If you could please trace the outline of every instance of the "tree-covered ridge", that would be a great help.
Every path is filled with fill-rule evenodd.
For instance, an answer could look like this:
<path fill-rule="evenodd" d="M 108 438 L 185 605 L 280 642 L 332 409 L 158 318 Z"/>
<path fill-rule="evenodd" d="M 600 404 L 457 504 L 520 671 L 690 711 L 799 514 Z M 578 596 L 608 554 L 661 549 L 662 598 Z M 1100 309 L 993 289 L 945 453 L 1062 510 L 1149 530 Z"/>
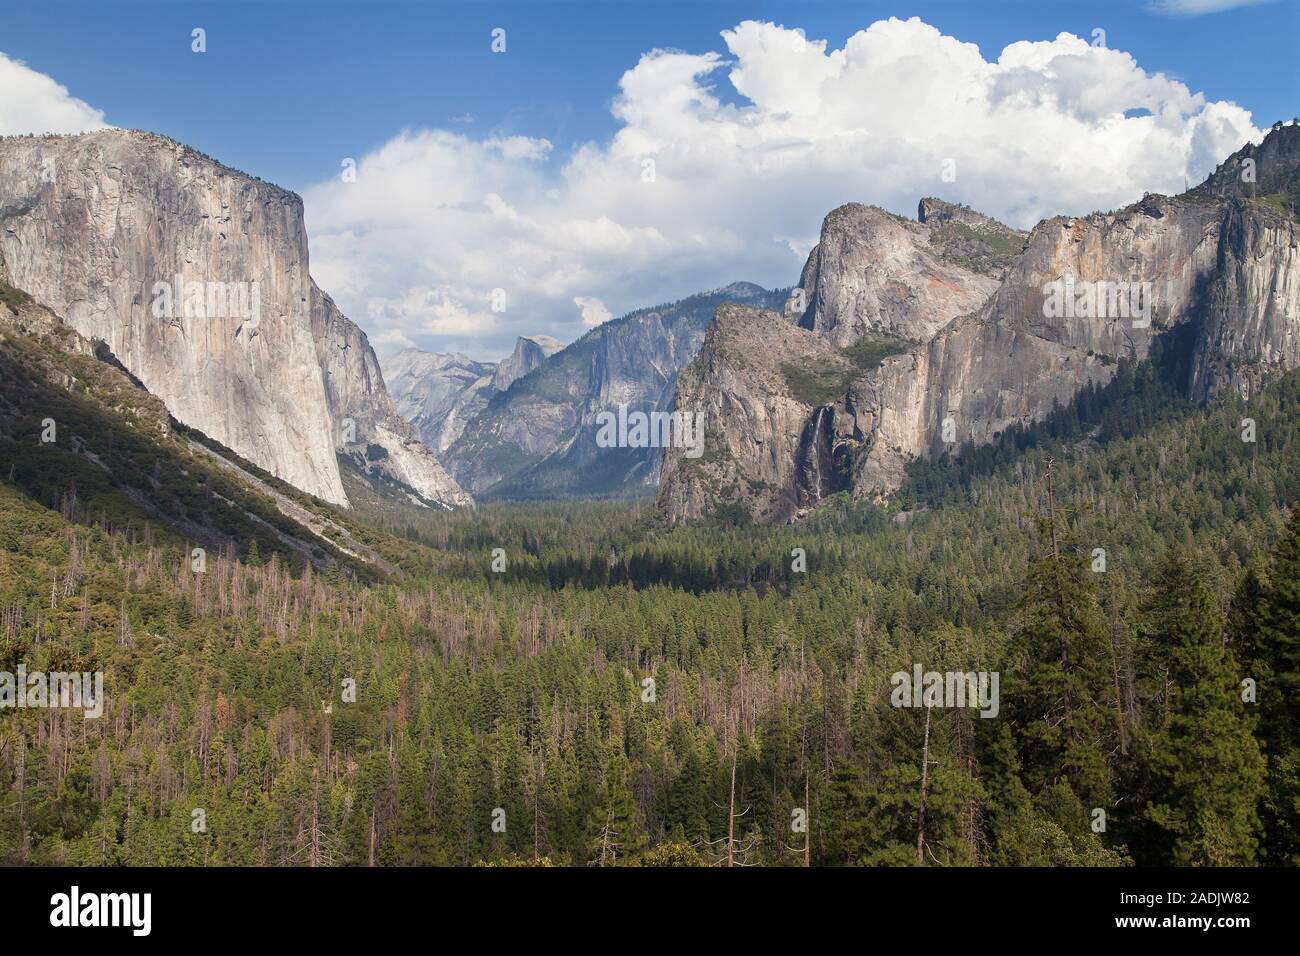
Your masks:
<path fill-rule="evenodd" d="M 349 572 L 375 578 L 393 569 L 383 552 L 397 544 L 272 476 L 196 430 L 184 426 L 120 364 L 104 344 L 85 339 L 29 297 L 14 297 L 12 309 L 0 303 L 0 457 L 7 479 L 28 496 L 78 522 L 111 528 L 152 523 L 152 533 L 164 540 L 190 543 L 212 551 L 258 549 L 264 553 L 278 553 L 294 568 L 337 561 Z M 0 291 L 17 291 L 0 280 Z"/>
<path fill-rule="evenodd" d="M 0 474 L 0 670 L 104 669 L 107 704 L 99 721 L 68 710 L 0 710 L 0 852 L 8 863 L 451 864 L 545 860 L 558 864 L 766 863 L 815 864 L 1030 864 L 1295 862 L 1300 826 L 1295 694 L 1300 627 L 1300 530 L 1284 514 L 1299 492 L 1295 412 L 1300 376 L 1290 375 L 1250 399 L 1196 412 L 1165 397 L 1158 367 L 1139 366 L 1108 396 L 1087 395 L 1016 447 L 917 474 L 905 511 L 836 499 L 807 524 L 776 529 L 720 524 L 665 530 L 648 504 L 495 506 L 456 516 L 390 508 L 371 517 L 402 575 L 375 585 L 286 563 L 258 547 L 211 557 L 203 574 L 192 571 L 185 543 L 138 516 L 108 526 L 93 514 L 49 509 Z M 1003 701 L 995 720 L 964 710 L 891 706 L 891 675 L 917 664 L 934 671 L 1000 671 Z M 1096 400 L 1130 424 L 1097 430 L 1087 404 Z M 1240 420 L 1255 419 L 1257 442 L 1243 442 Z M 1257 703 L 1241 700 L 1245 677 L 1257 683 Z M 505 571 L 493 571 L 493 548 L 504 550 Z"/>

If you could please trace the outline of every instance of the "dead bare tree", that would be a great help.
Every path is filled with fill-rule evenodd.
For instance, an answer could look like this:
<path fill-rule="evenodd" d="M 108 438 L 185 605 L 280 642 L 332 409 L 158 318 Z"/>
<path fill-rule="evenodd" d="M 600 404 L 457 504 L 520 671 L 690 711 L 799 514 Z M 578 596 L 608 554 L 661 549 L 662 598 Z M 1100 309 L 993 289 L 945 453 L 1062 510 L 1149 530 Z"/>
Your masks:
<path fill-rule="evenodd" d="M 738 748 L 738 741 L 733 734 L 730 779 L 730 791 L 728 809 L 728 829 L 727 836 L 716 841 L 707 841 L 710 848 L 725 843 L 725 853 L 720 854 L 714 865 L 739 866 L 753 866 L 743 860 L 758 844 L 759 840 L 756 836 L 748 839 L 738 849 L 735 836 L 735 826 L 737 819 L 746 815 L 752 807 L 748 806 L 742 811 L 736 813 L 736 779 Z"/>
<path fill-rule="evenodd" d="M 927 704 L 921 770 L 921 777 L 916 846 L 917 865 L 924 865 L 925 831 L 925 818 L 926 800 L 928 785 L 928 755 L 931 718 L 931 708 Z"/>
<path fill-rule="evenodd" d="M 615 830 L 613 824 L 613 810 L 612 805 L 608 810 L 605 824 L 600 829 L 600 849 L 597 857 L 590 861 L 589 864 L 603 867 L 616 861 L 619 852 L 623 845 L 617 841 L 618 834 Z"/>
<path fill-rule="evenodd" d="M 338 855 L 332 841 L 322 828 L 320 823 L 319 802 L 319 780 L 317 771 L 312 772 L 312 793 L 310 819 L 295 837 L 295 843 L 299 843 L 299 849 L 288 858 L 292 861 L 297 860 L 305 854 L 307 863 L 309 867 L 332 866 L 337 865 Z M 372 834 L 371 865 L 373 865 L 373 832 Z"/>

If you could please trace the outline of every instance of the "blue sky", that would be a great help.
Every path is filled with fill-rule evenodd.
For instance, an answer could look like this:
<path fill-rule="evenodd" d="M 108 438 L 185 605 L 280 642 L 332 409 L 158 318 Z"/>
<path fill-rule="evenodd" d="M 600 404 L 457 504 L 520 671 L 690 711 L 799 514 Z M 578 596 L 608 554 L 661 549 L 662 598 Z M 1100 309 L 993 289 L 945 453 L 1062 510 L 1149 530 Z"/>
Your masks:
<path fill-rule="evenodd" d="M 1192 17 L 1157 15 L 1142 1 L 1077 3 L 1066 0 L 887 3 L 811 0 L 739 3 L 692 0 L 574 2 L 539 0 L 523 3 L 360 0 L 273 0 L 202 2 L 8 0 L 0 50 L 55 78 L 73 94 L 105 112 L 111 124 L 162 132 L 265 179 L 300 191 L 335 172 L 340 157 L 361 155 L 405 127 L 448 127 L 544 136 L 556 145 L 555 162 L 569 145 L 614 132 L 609 106 L 620 74 L 651 48 L 717 49 L 719 32 L 747 18 L 803 27 L 809 37 L 828 38 L 834 46 L 875 19 L 914 15 L 992 55 L 1014 40 L 1051 38 L 1063 30 L 1088 38 L 1095 27 L 1106 29 L 1109 45 L 1126 49 L 1149 71 L 1163 71 L 1213 99 L 1231 99 L 1252 112 L 1258 126 L 1300 111 L 1298 4 L 1282 1 Z M 191 55 L 190 32 L 197 25 L 208 32 L 208 55 Z M 489 52 L 491 29 L 507 28 L 507 56 Z"/>
<path fill-rule="evenodd" d="M 1200 15 L 1164 15 L 1143 2 L 645 2 L 411 3 L 284 0 L 193 2 L 9 0 L 0 39 L 0 52 L 61 84 L 115 125 L 160 131 L 238 168 L 304 193 L 312 242 L 313 273 L 384 350 L 410 345 L 496 358 L 521 334 L 544 332 L 568 341 L 604 317 L 745 278 L 772 286 L 791 284 L 827 210 L 856 199 L 910 214 L 921 194 L 940 193 L 1027 226 L 1043 215 L 1114 207 L 1150 191 L 1176 191 L 1270 122 L 1300 112 L 1295 1 L 1155 0 L 1185 7 L 1236 7 Z M 857 92 L 846 80 L 833 96 L 800 86 L 857 33 L 888 17 L 919 17 L 924 25 L 881 32 L 846 60 L 867 71 L 894 48 L 915 43 L 915 63 L 900 61 Z M 930 126 L 959 126 L 965 115 L 949 105 L 975 82 L 987 83 L 988 115 L 946 137 Z M 1060 66 L 1088 59 L 1055 38 L 1065 32 L 1090 42 L 1099 27 L 1110 50 L 1132 56 L 1090 60 L 1083 74 Z M 778 28 L 801 28 L 809 41 L 826 41 L 824 56 L 793 67 L 782 59 L 791 34 Z M 1004 47 L 1024 40 L 1065 58 L 1044 66 L 1045 53 L 1023 52 L 1014 68 L 992 71 Z M 1105 115 L 1138 103 L 1168 111 L 1157 124 L 1115 123 Z M 776 140 L 809 153 L 806 161 L 748 164 Z M 362 188 L 346 189 L 337 182 L 342 158 L 360 162 Z M 659 162 L 658 186 L 645 190 L 638 176 L 643 155 Z M 497 315 L 483 305 L 497 287 L 510 292 L 510 309 Z M 729 68 L 738 62 L 748 70 L 751 97 L 738 93 Z M 719 35 L 749 19 L 766 25 L 727 42 Z M 207 53 L 190 51 L 195 26 L 207 30 Z M 938 178 L 944 157 L 957 157 L 955 182 Z M 489 50 L 495 27 L 506 28 L 506 54 Z M 979 46 L 975 63 L 946 38 Z M 682 51 L 652 63 L 641 60 L 651 50 Z M 907 102 L 918 96 L 914 127 L 906 125 Z M 874 101 L 852 116 L 854 96 Z"/>

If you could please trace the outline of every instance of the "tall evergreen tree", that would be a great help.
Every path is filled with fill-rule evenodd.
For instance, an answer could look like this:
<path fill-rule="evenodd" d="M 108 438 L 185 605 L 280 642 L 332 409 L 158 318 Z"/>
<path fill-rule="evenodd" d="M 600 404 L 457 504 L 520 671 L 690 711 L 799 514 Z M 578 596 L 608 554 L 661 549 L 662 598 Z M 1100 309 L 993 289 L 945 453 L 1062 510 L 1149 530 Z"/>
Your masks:
<path fill-rule="evenodd" d="M 1268 790 L 1261 808 L 1264 826 L 1263 859 L 1271 864 L 1300 865 L 1300 508 L 1296 509 L 1267 566 L 1250 565 L 1234 599 L 1232 619 L 1234 641 L 1243 656 L 1244 676 L 1255 681 L 1260 710 L 1259 735 L 1267 758 Z"/>
<path fill-rule="evenodd" d="M 1031 560 L 1026 587 L 1018 607 L 1020 618 L 1014 644 L 1018 667 L 1007 683 L 1011 715 L 1021 742 L 1021 760 L 1027 785 L 1033 794 L 1064 780 L 1088 807 L 1109 807 L 1112 801 L 1111 772 L 1107 756 L 1119 749 L 1108 631 L 1097 601 L 1097 587 L 1089 564 L 1078 553 L 1074 540 L 1057 528 L 1051 516 L 1041 523 L 1052 544 L 1043 554 Z"/>
<path fill-rule="evenodd" d="M 639 852 L 647 843 L 644 816 L 637 803 L 631 785 L 631 766 L 626 756 L 620 750 L 609 757 L 605 770 L 605 783 L 603 792 L 588 816 L 587 827 L 588 863 L 599 866 L 612 866 Z"/>
<path fill-rule="evenodd" d="M 1180 865 L 1247 865 L 1255 861 L 1259 823 L 1256 809 L 1264 787 L 1264 763 L 1253 735 L 1254 720 L 1241 698 L 1238 667 L 1223 639 L 1222 616 L 1202 571 L 1186 552 L 1173 552 L 1160 568 L 1143 614 L 1153 645 L 1169 662 L 1171 684 L 1168 716 L 1144 742 L 1144 761 L 1152 795 L 1144 813 L 1155 830 L 1160 859 Z"/>

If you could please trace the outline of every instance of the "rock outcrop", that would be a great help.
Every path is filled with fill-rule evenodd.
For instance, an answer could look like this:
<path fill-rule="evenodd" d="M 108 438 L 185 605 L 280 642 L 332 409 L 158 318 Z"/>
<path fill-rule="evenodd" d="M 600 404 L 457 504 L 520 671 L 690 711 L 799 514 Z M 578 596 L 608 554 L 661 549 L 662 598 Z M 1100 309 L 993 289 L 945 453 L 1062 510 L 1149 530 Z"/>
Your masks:
<path fill-rule="evenodd" d="M 790 414 L 787 395 L 775 390 L 765 410 L 787 422 L 784 435 L 725 444 L 734 466 L 726 484 L 698 480 L 699 469 L 668 453 L 659 497 L 672 521 L 691 519 L 733 503 L 759 520 L 786 520 L 806 509 L 809 499 L 830 490 L 851 490 L 856 497 L 878 499 L 901 485 L 908 461 L 990 442 L 1010 426 L 1038 421 L 1088 383 L 1104 384 L 1114 376 L 1120 358 L 1146 358 L 1156 336 L 1180 327 L 1191 332 L 1194 350 L 1189 394 L 1203 402 L 1227 387 L 1247 393 L 1270 373 L 1300 367 L 1300 243 L 1295 209 L 1300 205 L 1300 126 L 1285 126 L 1228 159 L 1205 184 L 1179 197 L 1150 196 L 1117 212 L 1042 221 L 1009 263 L 980 257 L 959 235 L 955 253 L 988 272 L 1001 272 L 1001 283 L 977 310 L 955 316 L 921 343 L 861 371 L 835 397 L 825 393 L 802 420 Z M 728 427 L 727 409 L 738 404 L 752 410 L 763 394 L 733 372 L 754 366 L 754 351 L 790 347 L 765 323 L 753 323 L 749 342 L 710 333 L 713 347 L 682 374 L 683 383 L 706 381 L 723 392 L 711 403 L 706 435 Z M 820 298 L 828 312 L 808 324 L 835 345 L 882 328 L 925 336 L 923 324 L 905 318 L 877 294 L 839 294 L 847 287 L 841 282 Z M 811 434 L 835 463 L 836 482 L 810 484 L 801 476 Z M 903 226 L 857 206 L 844 221 L 886 232 L 885 246 L 895 249 Z M 920 215 L 930 224 L 955 221 L 976 230 L 967 210 L 923 200 Z M 772 508 L 769 496 L 751 490 L 776 475 L 799 507 Z M 871 288 L 916 288 L 913 272 L 899 278 L 877 269 Z M 763 460 L 772 445 L 800 449 L 784 470 Z M 826 357 L 807 347 L 797 353 L 805 375 L 825 365 Z M 844 236 L 834 249 L 881 249 L 881 241 Z M 922 259 L 910 253 L 886 259 L 890 269 L 909 268 Z M 824 266 L 805 270 L 804 287 Z M 720 313 L 718 321 L 733 325 L 734 315 Z M 1242 181 L 1248 167 L 1256 181 Z"/>
<path fill-rule="evenodd" d="M 713 513 L 721 502 L 740 506 L 757 521 L 778 522 L 790 520 L 826 495 L 844 488 L 843 476 L 837 475 L 834 444 L 836 408 L 820 403 L 817 392 L 842 393 L 844 384 L 859 372 L 825 337 L 792 324 L 779 313 L 726 303 L 719 306 L 699 354 L 679 375 L 675 409 L 687 413 L 704 412 L 704 452 L 692 459 L 683 447 L 666 448 L 659 501 L 674 521 L 697 519 Z M 809 381 L 798 372 L 813 369 L 817 378 Z"/>
<path fill-rule="evenodd" d="M 79 136 L 0 137 L 0 251 L 14 284 L 48 305 L 84 337 L 101 340 L 180 422 L 199 430 L 275 476 L 328 502 L 347 505 L 335 451 L 350 451 L 338 424 L 350 416 L 357 422 L 356 443 L 375 441 L 377 423 L 390 421 L 395 435 L 402 432 L 365 337 L 311 283 L 301 200 L 297 195 L 236 171 L 165 137 L 133 131 L 105 130 Z M 411 450 L 423 479 L 421 492 L 452 504 L 469 501 L 426 451 Z M 333 354 L 341 342 L 354 356 Z"/>
<path fill-rule="evenodd" d="M 672 403 L 678 372 L 699 350 L 712 314 L 720 303 L 730 300 L 780 309 L 788 296 L 748 283 L 736 283 L 726 288 L 632 313 L 599 326 L 574 343 L 546 358 L 541 365 L 513 382 L 507 390 L 494 396 L 446 452 L 447 465 L 460 483 L 477 495 L 492 488 L 494 494 L 513 497 L 563 497 L 588 494 L 616 494 L 652 490 L 659 476 L 659 448 L 601 448 L 596 442 L 596 416 L 625 404 L 630 412 L 666 411 Z"/>
<path fill-rule="evenodd" d="M 500 362 L 478 362 L 458 353 L 446 354 L 430 353 L 415 349 L 403 349 L 384 362 L 390 391 L 402 416 L 411 423 L 424 443 L 439 452 L 445 451 L 463 432 L 467 424 L 484 409 L 493 397 L 542 364 L 546 358 L 563 348 L 563 343 L 544 334 L 518 338 L 511 355 Z"/>
<path fill-rule="evenodd" d="M 914 222 L 875 207 L 852 203 L 839 207 L 826 216 L 818 243 L 810 254 L 794 299 L 806 305 L 798 322 L 840 346 L 850 346 L 867 334 L 886 333 L 923 343 L 956 316 L 978 310 L 998 286 L 1014 253 L 1022 247 L 1025 235 L 968 209 L 928 198 L 920 203 L 920 221 Z"/>

